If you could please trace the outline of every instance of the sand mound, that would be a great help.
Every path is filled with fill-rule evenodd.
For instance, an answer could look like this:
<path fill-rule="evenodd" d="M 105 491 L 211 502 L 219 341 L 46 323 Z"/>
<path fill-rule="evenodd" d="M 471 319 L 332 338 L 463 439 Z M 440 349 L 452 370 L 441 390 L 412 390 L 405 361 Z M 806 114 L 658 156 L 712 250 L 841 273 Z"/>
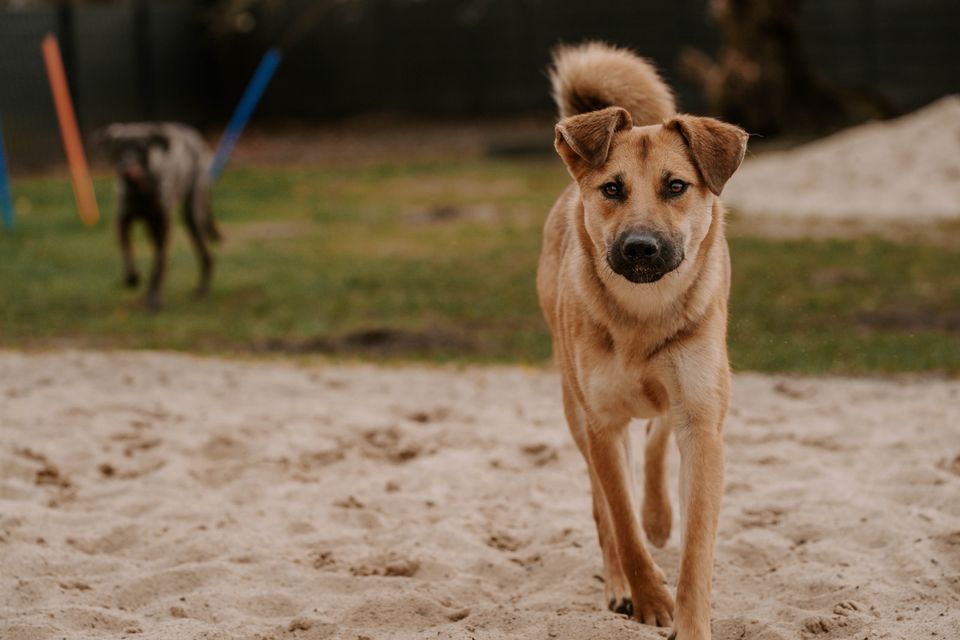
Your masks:
<path fill-rule="evenodd" d="M 72 353 L 37 355 L 4 353 L 0 359 L 0 637 L 6 640 L 137 638 L 192 640 L 483 638 L 660 639 L 666 634 L 603 610 L 600 568 L 584 467 L 563 425 L 555 373 L 514 368 L 430 369 L 249 364 L 176 355 Z M 956 382 L 791 379 L 740 375 L 727 427 L 728 473 L 716 567 L 715 639 L 960 638 L 960 391 Z M 675 586 L 678 561 L 677 529 L 665 548 L 653 553 Z"/>
<path fill-rule="evenodd" d="M 790 151 L 765 154 L 747 160 L 724 191 L 724 201 L 743 216 L 794 218 L 853 219 L 866 221 L 911 223 L 960 218 L 960 94 L 947 97 L 899 119 L 858 126 Z"/>

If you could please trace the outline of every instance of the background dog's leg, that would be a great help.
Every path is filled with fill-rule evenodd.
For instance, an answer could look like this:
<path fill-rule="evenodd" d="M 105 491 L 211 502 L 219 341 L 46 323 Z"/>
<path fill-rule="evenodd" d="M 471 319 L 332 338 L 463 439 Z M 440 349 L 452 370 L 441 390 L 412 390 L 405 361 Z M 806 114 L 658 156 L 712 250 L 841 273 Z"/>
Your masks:
<path fill-rule="evenodd" d="M 682 558 L 677 590 L 677 603 L 675 627 L 678 638 L 682 640 L 708 640 L 710 636 L 710 617 L 713 558 L 719 511 L 723 488 L 723 447 L 719 424 L 691 423 L 678 430 L 677 435 L 681 461 L 680 479 L 683 524 L 682 529 Z"/>
<path fill-rule="evenodd" d="M 118 212 L 117 223 L 118 234 L 123 263 L 125 284 L 129 287 L 136 287 L 139 283 L 139 277 L 134 259 L 132 246 L 131 229 L 133 220 L 132 216 L 124 211 Z"/>
<path fill-rule="evenodd" d="M 565 415 L 573 438 L 587 463 L 592 492 L 593 513 L 604 565 L 604 593 L 608 608 L 612 611 L 630 616 L 634 613 L 629 584 L 625 577 L 616 549 L 611 518 L 597 475 L 590 464 L 584 414 L 566 384 L 563 384 L 563 402 Z"/>
<path fill-rule="evenodd" d="M 161 307 L 161 291 L 167 267 L 167 249 L 169 233 L 169 224 L 165 215 L 160 214 L 147 216 L 147 221 L 149 233 L 154 249 L 154 259 L 147 292 L 147 306 L 154 311 Z"/>
<path fill-rule="evenodd" d="M 200 274 L 196 292 L 196 296 L 204 296 L 208 291 L 212 273 L 213 263 L 212 256 L 207 246 L 204 231 L 201 225 L 201 221 L 206 219 L 207 212 L 202 209 L 206 206 L 203 201 L 204 195 L 195 190 L 186 199 L 183 210 L 184 223 L 188 231 L 191 242 L 198 259 Z"/>
<path fill-rule="evenodd" d="M 635 617 L 646 624 L 668 626 L 672 623 L 673 600 L 662 582 L 662 573 L 652 560 L 644 545 L 640 535 L 640 525 L 631 490 L 633 479 L 624 442 L 627 424 L 599 427 L 589 423 L 588 417 L 587 436 L 590 465 L 597 476 L 610 513 L 616 548 L 623 572 L 630 584 Z"/>
<path fill-rule="evenodd" d="M 672 521 L 672 512 L 666 479 L 666 457 L 671 429 L 670 422 L 663 416 L 651 421 L 647 427 L 647 436 L 644 465 L 644 489 L 642 515 L 643 526 L 647 536 L 653 545 L 661 548 L 670 536 Z"/>

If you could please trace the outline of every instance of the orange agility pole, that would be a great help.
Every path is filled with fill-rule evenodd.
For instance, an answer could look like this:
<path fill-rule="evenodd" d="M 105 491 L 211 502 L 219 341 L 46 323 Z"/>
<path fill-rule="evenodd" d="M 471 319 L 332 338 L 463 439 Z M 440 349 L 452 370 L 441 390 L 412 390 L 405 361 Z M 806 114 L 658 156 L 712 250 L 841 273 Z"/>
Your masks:
<path fill-rule="evenodd" d="M 83 148 L 75 115 L 71 101 L 60 50 L 57 40 L 52 34 L 47 34 L 42 40 L 42 50 L 60 127 L 79 215 L 85 224 L 92 225 L 99 220 L 99 212 L 88 167 Z"/>

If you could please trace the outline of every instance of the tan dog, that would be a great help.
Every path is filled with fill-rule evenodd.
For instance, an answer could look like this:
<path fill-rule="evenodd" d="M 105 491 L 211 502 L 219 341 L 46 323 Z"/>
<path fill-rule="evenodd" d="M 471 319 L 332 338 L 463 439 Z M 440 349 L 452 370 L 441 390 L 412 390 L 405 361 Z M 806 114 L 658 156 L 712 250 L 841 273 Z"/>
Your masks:
<path fill-rule="evenodd" d="M 574 180 L 557 201 L 546 222 L 537 280 L 540 303 L 552 333 L 554 352 L 561 372 L 565 415 L 574 438 L 586 460 L 593 490 L 593 510 L 605 567 L 606 595 L 610 608 L 648 624 L 672 627 L 679 640 L 709 640 L 713 554 L 723 483 L 722 425 L 728 404 L 729 372 L 725 340 L 730 271 L 720 192 L 745 155 L 747 134 L 737 127 L 711 119 L 676 114 L 671 92 L 648 63 L 627 51 L 596 43 L 556 50 L 551 77 L 562 119 L 556 126 L 555 146 Z M 665 454 L 671 430 L 675 432 L 681 456 L 680 480 L 682 551 L 676 606 L 642 540 L 634 490 L 628 424 L 632 418 L 648 418 L 642 524 L 651 543 L 661 547 L 669 537 L 672 517 L 665 477 Z"/>

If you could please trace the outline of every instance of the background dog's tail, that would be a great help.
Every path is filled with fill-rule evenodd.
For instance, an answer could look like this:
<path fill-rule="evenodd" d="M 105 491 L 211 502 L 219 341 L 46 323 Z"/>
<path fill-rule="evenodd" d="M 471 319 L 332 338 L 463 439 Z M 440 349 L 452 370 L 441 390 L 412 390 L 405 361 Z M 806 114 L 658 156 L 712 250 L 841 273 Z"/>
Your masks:
<path fill-rule="evenodd" d="M 622 107 L 629 111 L 636 126 L 660 123 L 677 113 L 673 94 L 651 63 L 628 50 L 599 42 L 588 42 L 576 45 L 562 45 L 554 48 L 550 76 L 553 96 L 562 118 L 612 106 Z"/>

